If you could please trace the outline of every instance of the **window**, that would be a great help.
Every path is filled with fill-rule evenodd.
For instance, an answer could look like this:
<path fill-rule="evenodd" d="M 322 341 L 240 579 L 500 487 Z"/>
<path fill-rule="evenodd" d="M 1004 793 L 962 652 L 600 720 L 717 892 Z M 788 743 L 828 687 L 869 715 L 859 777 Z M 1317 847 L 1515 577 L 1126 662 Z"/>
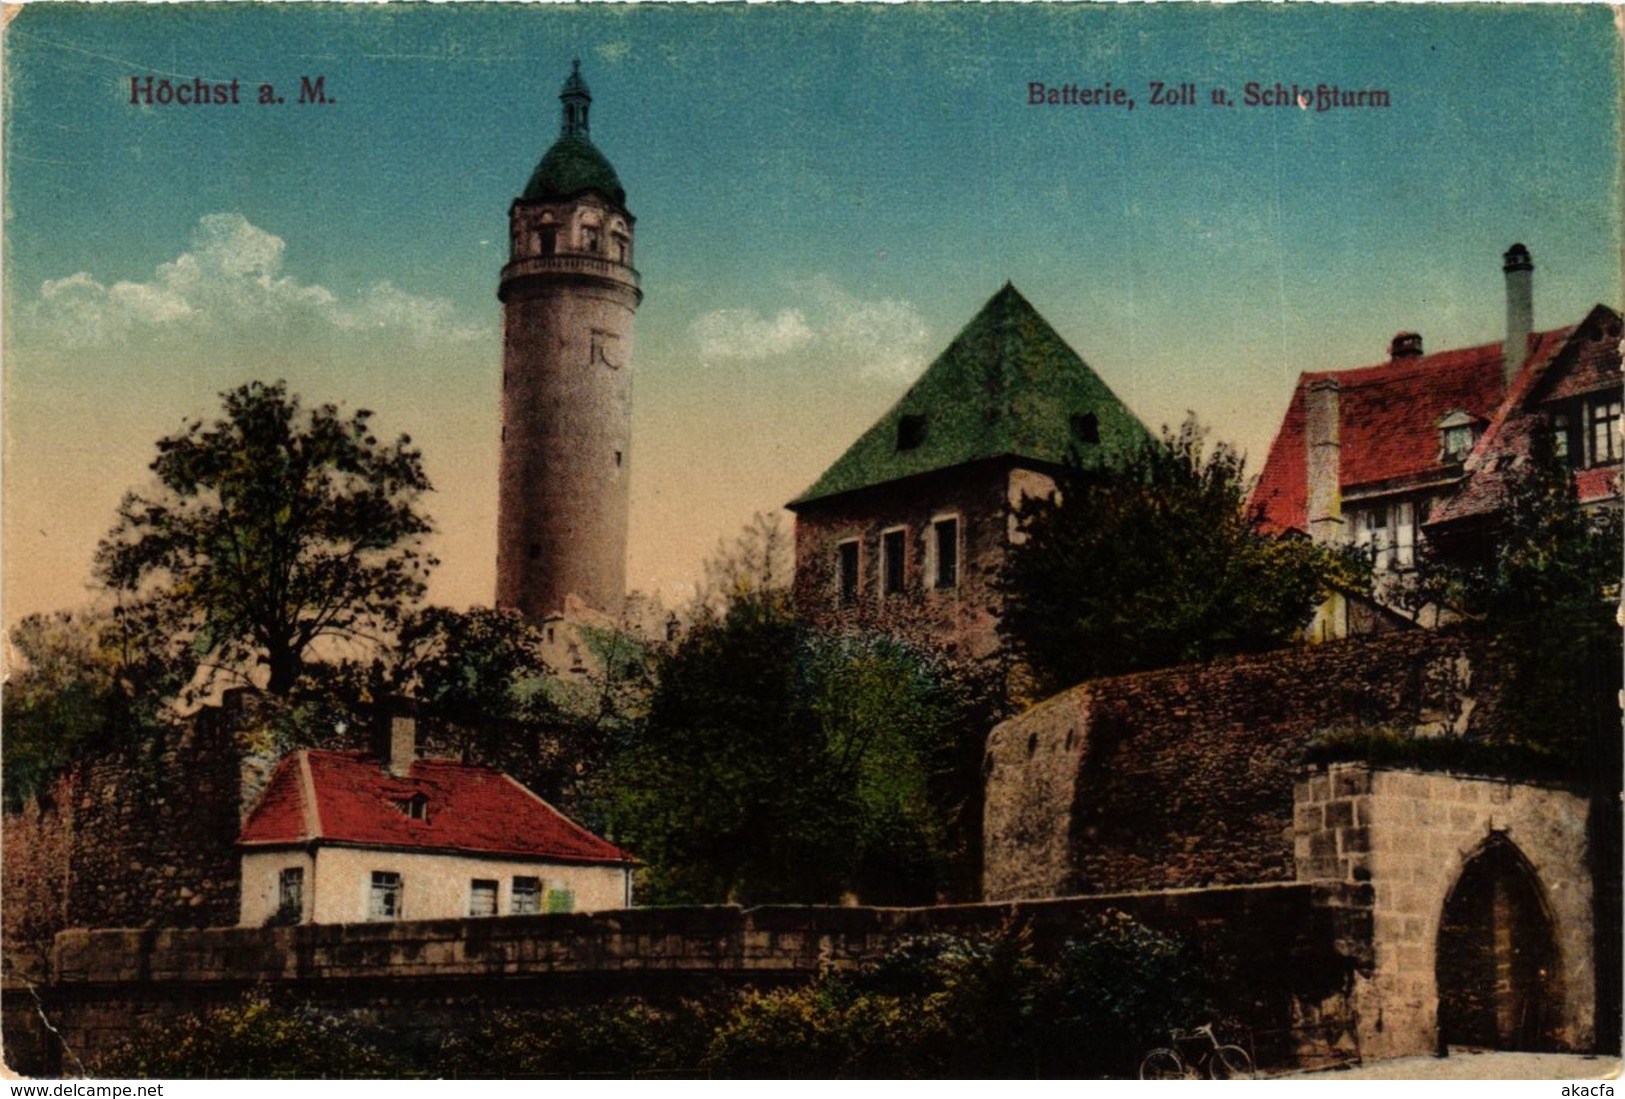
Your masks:
<path fill-rule="evenodd" d="M 279 895 L 278 914 L 302 918 L 303 902 L 303 867 L 290 867 L 281 869 L 279 879 Z"/>
<path fill-rule="evenodd" d="M 498 909 L 498 881 L 488 879 L 472 879 L 471 884 L 470 898 L 468 914 L 472 917 L 481 917 L 496 916 Z"/>
<path fill-rule="evenodd" d="M 1554 454 L 1572 465 L 1576 451 L 1571 439 L 1571 427 L 1570 416 L 1565 411 L 1552 414 L 1550 421 Z"/>
<path fill-rule="evenodd" d="M 881 537 L 883 595 L 901 594 L 904 590 L 905 574 L 906 530 L 902 528 L 884 531 Z"/>
<path fill-rule="evenodd" d="M 1414 565 L 1416 536 L 1415 505 L 1410 501 L 1403 501 L 1393 505 L 1392 510 L 1394 537 L 1393 565 L 1397 568 L 1409 568 Z"/>
<path fill-rule="evenodd" d="M 860 593 L 860 542 L 854 539 L 842 542 L 837 546 L 838 558 L 838 577 L 840 602 L 845 605 L 855 602 Z"/>
<path fill-rule="evenodd" d="M 554 256 L 556 247 L 554 230 L 546 229 L 540 234 L 541 254 L 544 258 Z"/>
<path fill-rule="evenodd" d="M 589 252 L 598 252 L 600 243 L 600 231 L 598 226 L 584 224 L 581 230 L 582 250 Z"/>
<path fill-rule="evenodd" d="M 933 587 L 939 590 L 951 589 L 957 586 L 959 559 L 959 522 L 957 517 L 946 517 L 935 520 L 932 525 Z"/>
<path fill-rule="evenodd" d="M 517 876 L 512 879 L 511 912 L 515 914 L 535 914 L 541 911 L 542 888 L 540 878 Z"/>
<path fill-rule="evenodd" d="M 897 433 L 897 450 L 914 450 L 924 442 L 926 434 L 926 417 L 922 414 L 905 414 L 899 419 Z"/>
<path fill-rule="evenodd" d="M 1075 441 L 1093 446 L 1099 443 L 1098 417 L 1093 413 L 1074 414 L 1070 418 L 1070 426 L 1072 435 Z"/>
<path fill-rule="evenodd" d="M 1622 441 L 1620 435 L 1622 411 L 1622 400 L 1617 397 L 1593 398 L 1590 408 L 1591 465 L 1601 465 L 1620 461 L 1622 456 Z"/>
<path fill-rule="evenodd" d="M 1355 544 L 1369 554 L 1376 569 L 1380 571 L 1409 568 L 1414 565 L 1417 534 L 1417 506 L 1412 500 L 1358 510 L 1355 521 Z"/>
<path fill-rule="evenodd" d="M 396 808 L 405 815 L 414 820 L 426 820 L 426 815 L 427 796 L 420 792 L 414 794 L 408 798 L 396 799 L 395 804 Z"/>
<path fill-rule="evenodd" d="M 399 873 L 374 871 L 371 875 L 368 916 L 372 920 L 391 920 L 400 919 L 402 915 L 402 881 Z"/>
<path fill-rule="evenodd" d="M 1472 449 L 1473 441 L 1473 431 L 1470 425 L 1448 427 L 1443 433 L 1443 446 L 1446 461 L 1455 462 L 1464 460 Z"/>

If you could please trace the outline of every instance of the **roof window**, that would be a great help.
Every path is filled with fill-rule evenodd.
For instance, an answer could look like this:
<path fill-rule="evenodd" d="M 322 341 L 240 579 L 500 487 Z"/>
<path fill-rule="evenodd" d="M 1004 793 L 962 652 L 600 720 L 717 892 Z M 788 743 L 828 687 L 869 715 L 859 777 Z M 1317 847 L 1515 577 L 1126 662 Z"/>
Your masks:
<path fill-rule="evenodd" d="M 426 820 L 426 809 L 428 798 L 421 791 L 407 798 L 396 799 L 394 803 L 397 810 L 414 820 Z"/>
<path fill-rule="evenodd" d="M 1089 445 L 1096 445 L 1100 442 L 1098 420 L 1095 413 L 1073 414 L 1070 418 L 1070 427 L 1073 438 L 1077 442 Z"/>
<path fill-rule="evenodd" d="M 922 414 L 905 414 L 899 419 L 897 434 L 897 447 L 899 451 L 916 449 L 924 442 L 926 435 L 926 417 Z"/>

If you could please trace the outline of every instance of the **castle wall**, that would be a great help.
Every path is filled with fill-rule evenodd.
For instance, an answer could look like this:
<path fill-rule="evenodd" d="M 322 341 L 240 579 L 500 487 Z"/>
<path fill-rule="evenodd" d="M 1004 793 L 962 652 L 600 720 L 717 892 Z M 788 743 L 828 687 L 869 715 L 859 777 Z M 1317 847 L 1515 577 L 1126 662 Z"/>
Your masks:
<path fill-rule="evenodd" d="M 983 896 L 991 900 L 1293 879 L 1293 790 L 1305 746 L 1318 732 L 1357 724 L 1457 735 L 1494 727 L 1495 705 L 1485 655 L 1472 640 L 1446 633 L 1413 632 L 1360 641 L 1342 641 L 1219 662 L 1097 680 L 1069 690 L 995 728 L 987 741 Z"/>
<path fill-rule="evenodd" d="M 300 1002 L 362 1014 L 408 1040 L 436 1041 L 494 1008 L 576 1004 L 623 994 L 658 999 L 745 986 L 771 987 L 874 960 L 909 938 L 936 933 L 992 933 L 1018 922 L 1029 927 L 1035 951 L 1048 957 L 1081 928 L 1114 910 L 1191 941 L 1207 970 L 1221 976 L 1226 1011 L 1251 1028 L 1244 1038 L 1264 1065 L 1331 1057 L 1347 1046 L 1349 1021 L 1343 997 L 1363 959 L 1339 953 L 1338 944 L 1359 943 L 1368 927 L 1368 887 L 1331 883 L 1111 896 L 1046 902 L 909 909 L 801 907 L 636 909 L 590 914 L 224 930 L 70 931 L 55 941 L 52 984 L 40 990 L 46 1014 L 62 1038 L 50 1064 L 12 1067 L 48 1071 L 89 1064 L 144 1024 L 233 1001 L 249 989 L 293 994 Z M 11 1028 L 26 1021 L 8 1015 L 8 1051 Z"/>
<path fill-rule="evenodd" d="M 8 955 L 29 941 L 40 943 L 66 927 L 214 927 L 235 925 L 238 913 L 238 861 L 234 843 L 241 821 L 242 757 L 223 710 L 208 710 L 144 743 L 108 750 L 81 762 L 52 786 L 47 801 L 4 816 L 4 936 Z"/>
<path fill-rule="evenodd" d="M 1013 495 L 1054 486 L 1040 474 L 992 461 L 945 470 L 797 506 L 795 596 L 797 610 L 823 629 L 879 629 L 974 661 L 999 650 L 998 626 L 1003 599 L 995 586 L 1008 551 Z M 933 586 L 933 521 L 950 516 L 959 518 L 959 551 L 957 585 L 944 591 Z M 906 554 L 903 592 L 890 595 L 883 591 L 881 538 L 885 530 L 904 529 Z M 855 538 L 859 543 L 860 584 L 855 600 L 842 601 L 839 570 L 839 545 Z"/>

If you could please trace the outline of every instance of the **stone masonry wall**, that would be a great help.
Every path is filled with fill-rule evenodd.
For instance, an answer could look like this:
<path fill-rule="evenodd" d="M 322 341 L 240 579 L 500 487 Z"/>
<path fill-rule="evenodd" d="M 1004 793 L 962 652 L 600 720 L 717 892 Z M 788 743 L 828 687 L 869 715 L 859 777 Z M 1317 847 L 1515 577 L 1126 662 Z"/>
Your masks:
<path fill-rule="evenodd" d="M 803 505 L 796 510 L 795 602 L 799 611 L 824 629 L 879 629 L 969 660 L 979 660 L 999 650 L 997 627 L 1003 600 L 994 587 L 1008 548 L 1012 473 L 1003 463 L 986 462 L 920 476 Z M 928 561 L 932 520 L 947 513 L 959 516 L 960 552 L 957 586 L 943 591 L 930 588 Z M 899 594 L 881 594 L 881 533 L 900 526 L 906 530 L 905 590 Z M 837 546 L 850 539 L 860 540 L 859 593 L 849 605 L 840 602 Z"/>
<path fill-rule="evenodd" d="M 1485 654 L 1468 638 L 1444 632 L 1416 632 L 1353 640 L 1096 681 L 1071 689 L 997 727 L 989 737 L 985 763 L 984 900 L 1288 880 L 1294 876 L 1292 789 L 1306 745 L 1319 731 L 1354 725 L 1380 725 L 1438 735 L 1471 735 L 1494 726 L 1495 706 Z"/>
<path fill-rule="evenodd" d="M 245 770 L 225 711 L 211 710 L 147 743 L 110 750 L 80 763 L 51 787 L 48 797 L 4 817 L 4 938 L 8 955 L 22 955 L 67 927 L 206 927 L 234 925 L 238 912 L 238 855 L 233 845 L 240 825 Z"/>
<path fill-rule="evenodd" d="M 1093 920 L 1113 910 L 1192 941 L 1208 971 L 1221 975 L 1227 1013 L 1251 1027 L 1246 1038 L 1266 1065 L 1331 1056 L 1353 1036 L 1345 996 L 1368 959 L 1358 945 L 1369 938 L 1369 887 L 1333 883 L 1120 895 L 1061 901 L 907 909 L 790 907 L 635 909 L 603 913 L 262 929 L 71 931 L 58 936 L 53 956 L 53 982 L 40 991 L 47 1015 L 65 1043 L 47 1063 L 11 1067 L 30 1072 L 93 1071 L 97 1057 L 143 1024 L 234 1000 L 248 990 L 287 991 L 301 1001 L 359 1013 L 412 1041 L 434 1041 L 496 1007 L 578 1003 L 620 994 L 656 998 L 748 985 L 767 987 L 876 959 L 907 938 L 942 932 L 993 932 L 1017 922 L 1030 928 L 1035 951 L 1047 956 Z"/>
<path fill-rule="evenodd" d="M 1358 1015 L 1368 1022 L 1361 1046 L 1366 1056 L 1389 1057 L 1432 1052 L 1439 1025 L 1435 957 L 1446 900 L 1468 862 L 1492 840 L 1514 844 L 1540 883 L 1558 949 L 1558 971 L 1550 976 L 1561 990 L 1562 1010 L 1552 1029 L 1561 1044 L 1588 1050 L 1594 1041 L 1594 980 L 1592 892 L 1586 855 L 1588 799 L 1566 789 L 1461 776 L 1372 769 L 1362 764 L 1338 764 L 1301 777 L 1296 789 L 1295 855 L 1300 880 L 1372 884 L 1374 968 L 1357 983 L 1354 1001 Z"/>

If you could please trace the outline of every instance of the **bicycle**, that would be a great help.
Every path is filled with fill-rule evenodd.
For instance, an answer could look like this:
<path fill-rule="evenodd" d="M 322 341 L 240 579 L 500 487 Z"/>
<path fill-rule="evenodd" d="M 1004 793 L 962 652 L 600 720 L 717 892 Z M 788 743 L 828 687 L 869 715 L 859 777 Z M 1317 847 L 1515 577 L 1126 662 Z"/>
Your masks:
<path fill-rule="evenodd" d="M 1172 1079 L 1252 1079 L 1256 1075 L 1250 1054 L 1239 1046 L 1220 1043 L 1213 1031 L 1213 1024 L 1209 1023 L 1190 1031 L 1173 1030 L 1170 1035 L 1172 1047 L 1152 1049 L 1140 1063 L 1139 1075 L 1142 1080 Z M 1204 1037 L 1208 1044 L 1193 1055 L 1182 1056 L 1179 1051 L 1181 1044 L 1188 1047 Z"/>

